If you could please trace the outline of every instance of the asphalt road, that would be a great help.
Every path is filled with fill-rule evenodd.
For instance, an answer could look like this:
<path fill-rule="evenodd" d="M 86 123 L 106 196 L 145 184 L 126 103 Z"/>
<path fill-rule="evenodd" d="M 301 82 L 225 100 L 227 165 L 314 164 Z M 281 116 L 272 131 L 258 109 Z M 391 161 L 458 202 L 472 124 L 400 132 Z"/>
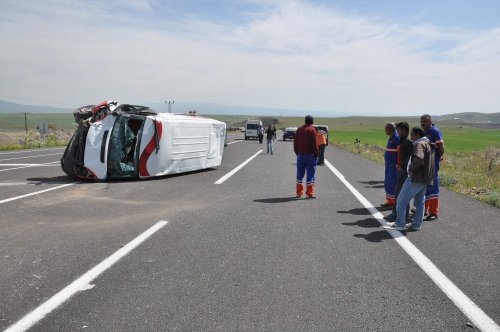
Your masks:
<path fill-rule="evenodd" d="M 474 319 L 484 323 L 467 304 L 450 298 L 434 280 L 439 274 L 420 266 L 402 247 L 411 243 L 487 317 L 484 329 L 496 330 L 500 321 L 500 251 L 499 210 L 442 188 L 441 212 L 439 221 L 423 223 L 422 231 L 403 233 L 385 230 L 345 183 L 350 184 L 367 202 L 377 206 L 384 201 L 383 166 L 330 146 L 326 150 L 326 158 L 332 166 L 318 166 L 316 200 L 294 199 L 295 159 L 291 141 L 275 141 L 275 155 L 265 155 L 265 145 L 254 141 L 235 141 L 236 136 L 230 135 L 222 166 L 215 169 L 149 180 L 96 183 L 78 183 L 64 175 L 58 163 L 64 149 L 50 149 L 0 153 L 0 329 L 5 329 L 24 319 L 32 331 L 335 331 L 339 330 L 420 331 L 465 331 L 474 329 Z M 63 299 L 54 296 L 120 250 L 127 250 L 129 243 L 154 225 L 159 226 L 149 237 L 83 284 Z M 221 185 L 214 183 L 260 150 L 264 150 Z M 57 304 L 35 319 L 28 313 L 45 308 L 49 299 Z M 344 181 L 333 173 L 333 167 L 344 176 Z"/>

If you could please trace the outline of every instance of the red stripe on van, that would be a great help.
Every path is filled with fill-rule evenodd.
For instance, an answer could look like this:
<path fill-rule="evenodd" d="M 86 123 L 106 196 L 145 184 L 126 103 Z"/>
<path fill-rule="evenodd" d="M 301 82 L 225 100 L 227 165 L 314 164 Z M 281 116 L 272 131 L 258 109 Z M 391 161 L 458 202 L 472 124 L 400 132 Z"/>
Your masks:
<path fill-rule="evenodd" d="M 148 176 L 150 175 L 147 169 L 147 162 L 150 156 L 155 149 L 156 147 L 156 141 L 154 133 L 151 139 L 144 150 L 139 159 L 139 175 L 143 177 Z M 158 137 L 158 142 L 161 138 L 162 134 L 162 122 L 160 121 L 155 121 L 155 124 L 157 129 Z"/>

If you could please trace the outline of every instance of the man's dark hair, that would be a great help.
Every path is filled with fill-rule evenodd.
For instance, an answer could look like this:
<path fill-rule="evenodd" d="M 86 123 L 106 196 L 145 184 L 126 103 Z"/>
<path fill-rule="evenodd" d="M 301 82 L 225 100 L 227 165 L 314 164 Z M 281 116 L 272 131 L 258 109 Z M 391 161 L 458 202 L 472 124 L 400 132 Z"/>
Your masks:
<path fill-rule="evenodd" d="M 404 122 L 400 122 L 396 124 L 396 129 L 401 129 L 407 132 L 408 134 L 409 130 L 409 124 L 407 122 L 403 121 Z"/>
<path fill-rule="evenodd" d="M 313 124 L 313 117 L 311 115 L 307 115 L 305 118 L 305 123 L 308 124 Z"/>
<path fill-rule="evenodd" d="M 413 127 L 411 130 L 411 134 L 412 134 L 419 137 L 420 138 L 425 136 L 425 134 L 424 130 L 420 127 Z"/>
<path fill-rule="evenodd" d="M 420 118 L 421 120 L 426 119 L 431 119 L 431 116 L 428 114 L 423 114 Z"/>

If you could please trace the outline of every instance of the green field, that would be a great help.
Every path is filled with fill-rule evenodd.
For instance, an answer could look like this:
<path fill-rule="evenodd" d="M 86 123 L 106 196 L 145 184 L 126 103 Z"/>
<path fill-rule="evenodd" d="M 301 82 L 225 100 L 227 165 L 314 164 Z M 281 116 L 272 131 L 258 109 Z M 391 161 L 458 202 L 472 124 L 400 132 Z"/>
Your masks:
<path fill-rule="evenodd" d="M 384 127 L 385 123 L 392 121 L 407 121 L 411 126 L 419 126 L 419 118 L 414 117 L 388 118 L 364 117 L 350 117 L 346 118 L 319 118 L 315 119 L 315 124 L 319 124 L 328 125 L 330 129 L 330 141 L 337 144 L 343 143 L 348 144 L 353 143 L 358 137 L 362 144 L 374 145 L 384 147 L 388 138 L 385 134 Z M 489 147 L 500 147 L 500 129 L 480 129 L 471 127 L 459 126 L 453 123 L 448 122 L 436 123 L 443 133 L 447 152 L 451 153 L 466 152 L 477 152 L 482 151 Z M 287 117 L 285 118 L 279 118 L 279 127 L 295 126 L 299 126 L 303 124 L 303 118 Z"/>
<path fill-rule="evenodd" d="M 36 130 L 40 122 L 46 122 L 58 129 L 71 130 L 76 129 L 76 124 L 72 113 L 59 113 L 47 114 L 31 113 L 33 114 L 28 114 L 26 119 L 28 130 Z M 25 120 L 24 115 L 20 114 L 4 113 L 0 113 L 0 131 L 21 131 L 25 130 Z"/>

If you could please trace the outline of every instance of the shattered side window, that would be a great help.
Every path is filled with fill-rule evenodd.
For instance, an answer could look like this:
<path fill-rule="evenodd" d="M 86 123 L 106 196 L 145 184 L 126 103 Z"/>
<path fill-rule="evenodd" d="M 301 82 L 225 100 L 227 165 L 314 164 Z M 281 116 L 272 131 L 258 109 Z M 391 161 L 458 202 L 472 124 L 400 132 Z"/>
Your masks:
<path fill-rule="evenodd" d="M 136 119 L 132 119 L 126 116 L 119 116 L 116 121 L 111 133 L 108 151 L 108 174 L 110 178 L 120 178 L 137 177 L 135 151 L 137 140 L 137 135 L 142 121 Z M 139 127 L 137 122 L 140 122 Z"/>

